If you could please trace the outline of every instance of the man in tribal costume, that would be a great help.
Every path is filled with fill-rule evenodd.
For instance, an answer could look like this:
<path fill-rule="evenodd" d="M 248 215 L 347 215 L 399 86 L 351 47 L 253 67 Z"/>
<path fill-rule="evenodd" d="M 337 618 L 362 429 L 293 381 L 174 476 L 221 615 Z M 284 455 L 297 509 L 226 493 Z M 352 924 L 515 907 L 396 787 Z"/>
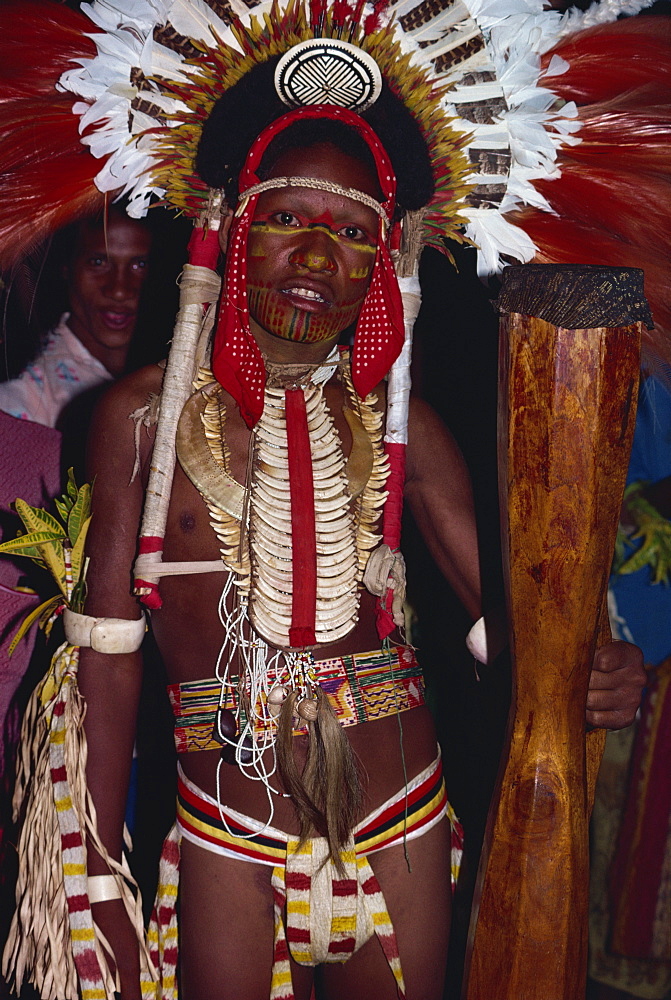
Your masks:
<path fill-rule="evenodd" d="M 248 538 L 243 538 L 229 510 L 216 504 L 193 445 L 188 403 L 177 435 L 180 466 L 175 473 L 163 553 L 168 562 L 216 561 L 223 541 L 224 561 L 241 582 L 222 597 L 219 573 L 162 580 L 162 607 L 152 613 L 152 626 L 169 672 L 181 762 L 179 791 L 181 983 L 184 997 L 261 997 L 291 980 L 295 996 L 310 996 L 313 963 L 322 962 L 325 996 L 396 996 L 397 986 L 409 996 L 440 997 L 447 951 L 451 840 L 433 728 L 412 649 L 396 643 L 380 651 L 372 595 L 359 587 L 386 478 L 380 445 L 383 386 L 371 385 L 355 395 L 349 363 L 332 354 L 339 337 L 365 312 L 374 312 L 373 336 L 393 295 L 373 273 L 381 229 L 379 204 L 393 220 L 393 167 L 369 130 L 345 113 L 320 110 L 318 118 L 291 111 L 265 130 L 245 166 L 240 196 L 261 187 L 246 215 L 228 216 L 221 233 L 231 252 L 223 309 L 236 310 L 229 339 L 213 348 L 218 385 L 209 371 L 200 372 L 203 420 L 214 420 L 214 445 L 232 494 L 250 481 Z M 142 475 L 120 495 L 134 463 L 133 428 L 125 417 L 161 388 L 156 368 L 127 381 L 108 397 L 92 433 L 96 502 L 88 549 L 92 562 L 88 614 L 132 619 L 136 600 L 122 588 L 131 571 L 142 500 Z M 453 441 L 427 406 L 410 401 L 405 494 L 440 566 L 475 619 L 481 612 L 476 538 L 468 477 Z M 88 706 L 89 783 L 98 804 L 99 831 L 113 855 L 119 851 L 126 782 L 110 785 L 110 760 L 129 759 L 141 670 L 135 653 L 120 657 L 82 650 L 79 684 Z M 296 577 L 296 533 L 311 530 L 294 511 L 301 501 L 292 488 L 296 395 L 307 409 L 317 541 L 316 621 L 302 637 L 293 632 L 305 627 Z M 250 372 L 228 360 L 247 331 L 235 321 L 246 305 L 235 298 L 236 263 L 244 261 L 250 332 L 264 359 L 264 406 L 252 433 L 240 413 L 255 404 L 237 388 Z M 320 928 L 317 898 L 306 887 L 328 856 L 328 922 Z M 189 726 L 190 697 L 204 713 L 207 692 L 224 686 L 211 701 L 206 749 Z M 118 903 L 102 902 L 93 907 L 96 921 L 112 943 L 122 929 Z M 353 485 L 362 425 L 373 452 L 371 476 L 361 492 Z M 630 666 L 605 649 L 595 675 L 610 684 Z M 206 129 L 198 156 L 209 185 L 221 186 Z M 597 689 L 590 694 L 590 708 L 620 710 L 620 693 Z M 359 911 L 334 906 L 358 872 Z M 371 867 L 338 871 L 338 864 L 355 846 Z M 287 916 L 271 917 L 282 879 L 288 896 Z M 128 952 L 120 952 L 123 995 L 132 995 Z M 267 642 L 260 681 L 257 661 L 244 644 L 262 645 Z M 151 463 L 151 438 L 142 437 L 141 471 Z M 266 737 L 277 709 L 276 760 Z M 250 628 L 240 623 L 241 592 L 246 594 Z M 110 551 L 107 526 L 113 518 L 121 529 Z M 288 970 L 281 945 L 283 919 L 291 953 Z M 398 198 L 419 196 L 407 181 Z M 366 900 L 372 878 L 383 891 Z M 89 871 L 108 870 L 92 856 Z M 308 578 L 309 554 L 297 569 Z"/>

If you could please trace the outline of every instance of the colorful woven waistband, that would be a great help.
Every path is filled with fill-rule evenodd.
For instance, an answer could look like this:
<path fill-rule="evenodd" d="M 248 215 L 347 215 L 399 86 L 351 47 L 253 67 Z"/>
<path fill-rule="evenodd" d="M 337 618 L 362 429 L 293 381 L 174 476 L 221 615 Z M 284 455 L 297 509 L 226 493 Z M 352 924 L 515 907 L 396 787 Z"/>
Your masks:
<path fill-rule="evenodd" d="M 177 821 L 182 836 L 207 850 L 228 857 L 270 865 L 284 864 L 290 835 L 276 828 L 254 820 L 227 807 L 219 807 L 216 801 L 188 780 L 180 769 L 178 775 Z M 354 829 L 354 840 L 357 854 L 369 854 L 420 836 L 431 828 L 447 813 L 454 817 L 447 799 L 440 757 L 413 780 L 404 788 L 369 815 Z"/>
<path fill-rule="evenodd" d="M 385 650 L 357 654 L 312 662 L 311 673 L 324 691 L 341 725 L 348 726 L 368 722 L 424 705 L 424 686 L 421 672 L 412 647 L 400 646 Z M 172 685 L 167 688 L 175 719 L 175 745 L 178 753 L 221 748 L 213 736 L 216 714 L 220 706 L 235 712 L 237 708 L 237 678 L 233 677 L 224 692 L 224 699 L 221 705 L 221 683 L 214 678 Z M 255 706 L 255 733 L 274 732 L 275 722 L 267 710 L 265 694 L 260 694 L 260 703 Z M 283 682 L 268 668 L 268 690 L 276 683 Z"/>

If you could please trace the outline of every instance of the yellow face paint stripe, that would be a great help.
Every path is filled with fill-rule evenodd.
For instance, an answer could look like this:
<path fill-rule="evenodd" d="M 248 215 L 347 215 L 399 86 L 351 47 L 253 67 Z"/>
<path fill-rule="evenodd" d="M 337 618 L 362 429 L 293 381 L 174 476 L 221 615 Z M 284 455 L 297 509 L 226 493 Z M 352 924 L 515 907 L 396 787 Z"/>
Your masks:
<path fill-rule="evenodd" d="M 371 254 L 375 254 L 377 250 L 376 246 L 350 239 L 333 232 L 327 225 L 315 224 L 311 226 L 281 226 L 266 222 L 253 222 L 250 226 L 250 233 L 284 237 L 312 233 L 318 230 L 338 244 L 345 241 L 355 249 Z"/>

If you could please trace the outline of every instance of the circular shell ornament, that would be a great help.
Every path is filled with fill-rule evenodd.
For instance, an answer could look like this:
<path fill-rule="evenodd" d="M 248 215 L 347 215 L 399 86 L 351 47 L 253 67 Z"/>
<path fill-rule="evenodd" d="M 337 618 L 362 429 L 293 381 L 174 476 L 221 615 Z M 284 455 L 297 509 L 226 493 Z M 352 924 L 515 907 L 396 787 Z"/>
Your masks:
<path fill-rule="evenodd" d="M 289 694 L 289 688 L 283 685 L 277 685 L 269 692 L 267 700 L 270 715 L 275 718 L 279 716 L 283 704 Z"/>
<path fill-rule="evenodd" d="M 320 38 L 301 42 L 293 46 L 280 60 L 275 71 L 275 88 L 282 101 L 291 107 L 321 104 L 337 105 L 360 113 L 370 107 L 378 99 L 382 84 L 381 72 L 375 60 L 361 48 L 340 39 Z"/>

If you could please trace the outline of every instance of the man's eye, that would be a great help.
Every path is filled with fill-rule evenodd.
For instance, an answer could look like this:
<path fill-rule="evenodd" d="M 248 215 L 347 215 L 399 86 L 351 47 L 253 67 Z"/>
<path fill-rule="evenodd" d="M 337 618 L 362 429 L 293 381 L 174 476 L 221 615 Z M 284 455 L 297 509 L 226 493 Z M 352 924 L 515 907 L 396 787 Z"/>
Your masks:
<path fill-rule="evenodd" d="M 353 225 L 346 225 L 339 230 L 339 234 L 349 240 L 360 242 L 369 240 L 369 235 L 364 230 L 357 226 Z"/>
<path fill-rule="evenodd" d="M 132 267 L 137 270 L 145 269 L 148 265 L 148 261 L 143 258 L 139 258 L 133 262 Z"/>
<path fill-rule="evenodd" d="M 300 222 L 296 216 L 292 213 L 287 211 L 279 211 L 272 216 L 273 220 L 283 226 L 290 227 L 296 227 L 300 226 Z"/>
<path fill-rule="evenodd" d="M 90 258 L 88 262 L 90 266 L 95 267 L 101 267 L 107 264 L 107 256 L 95 256 Z"/>

